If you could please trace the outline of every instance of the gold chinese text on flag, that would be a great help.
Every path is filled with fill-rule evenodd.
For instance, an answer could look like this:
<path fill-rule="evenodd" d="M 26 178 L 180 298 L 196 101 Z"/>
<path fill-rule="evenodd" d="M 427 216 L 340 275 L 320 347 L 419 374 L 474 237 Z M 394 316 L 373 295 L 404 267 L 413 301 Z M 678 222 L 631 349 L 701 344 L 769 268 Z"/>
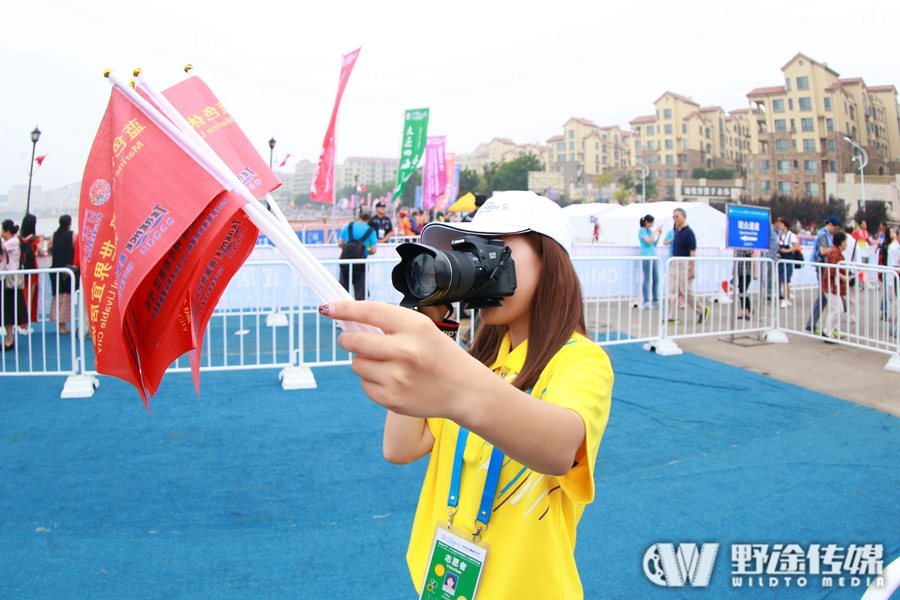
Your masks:
<path fill-rule="evenodd" d="M 200 326 L 205 327 L 212 309 L 227 282 L 251 250 L 258 232 L 241 210 L 244 200 L 229 192 L 121 92 L 114 88 L 85 167 L 80 204 L 82 271 L 86 305 L 98 372 L 124 379 L 136 387 L 145 403 L 156 392 L 166 368 L 178 357 L 189 351 L 194 367 L 202 339 Z"/>

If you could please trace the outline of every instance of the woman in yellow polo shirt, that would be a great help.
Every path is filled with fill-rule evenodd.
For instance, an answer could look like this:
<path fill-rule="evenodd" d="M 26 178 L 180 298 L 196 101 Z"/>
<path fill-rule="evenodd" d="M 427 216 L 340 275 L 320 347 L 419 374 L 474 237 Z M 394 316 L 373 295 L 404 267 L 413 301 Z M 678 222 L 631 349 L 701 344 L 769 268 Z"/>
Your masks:
<path fill-rule="evenodd" d="M 344 331 L 339 344 L 354 354 L 353 371 L 361 377 L 363 390 L 372 400 L 389 409 L 385 425 L 383 447 L 386 459 L 400 465 L 430 454 L 407 554 L 411 576 L 421 598 L 444 598 L 441 587 L 448 577 L 455 577 L 455 598 L 484 600 L 506 598 L 583 598 L 583 593 L 574 558 L 577 525 L 585 506 L 594 500 L 594 463 L 610 410 L 613 373 L 606 353 L 586 336 L 580 285 L 571 260 L 572 231 L 558 204 L 529 192 L 503 192 L 493 195 L 470 223 L 433 223 L 422 232 L 422 243 L 449 250 L 449 240 L 464 234 L 501 237 L 511 249 L 518 283 L 515 293 L 502 301 L 502 306 L 480 310 L 483 323 L 468 354 L 423 316 L 395 306 L 368 302 L 341 302 L 322 307 L 321 312 L 332 318 L 361 322 L 380 327 L 386 335 Z"/>

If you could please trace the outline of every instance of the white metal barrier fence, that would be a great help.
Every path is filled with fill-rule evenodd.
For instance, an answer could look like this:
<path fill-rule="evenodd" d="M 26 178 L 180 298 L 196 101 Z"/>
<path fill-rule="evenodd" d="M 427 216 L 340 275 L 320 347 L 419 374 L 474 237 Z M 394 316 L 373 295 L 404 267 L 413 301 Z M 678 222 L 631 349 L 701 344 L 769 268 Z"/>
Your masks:
<path fill-rule="evenodd" d="M 665 321 L 664 338 L 681 338 L 728 334 L 745 334 L 773 329 L 772 312 L 765 301 L 766 295 L 765 282 L 771 279 L 773 270 L 772 261 L 766 258 L 737 258 L 715 257 L 692 258 L 674 257 L 667 260 L 666 279 L 666 302 L 663 315 Z"/>
<path fill-rule="evenodd" d="M 575 256 L 572 261 L 582 285 L 588 336 L 603 345 L 639 342 L 661 354 L 678 354 L 677 339 L 704 336 L 756 336 L 761 340 L 786 341 L 780 331 L 812 336 L 804 327 L 816 304 L 828 306 L 816 276 L 824 266 L 795 262 L 789 288 L 784 287 L 789 262 L 757 258 L 706 257 L 661 259 L 637 256 Z M 286 260 L 248 261 L 230 283 L 215 310 L 203 339 L 202 370 L 281 369 L 284 387 L 309 387 L 308 367 L 350 363 L 351 356 L 336 343 L 340 332 L 335 323 L 318 315 L 318 300 Z M 38 315 L 30 336 L 17 342 L 17 351 L 0 354 L 0 374 L 44 374 L 94 376 L 93 350 L 81 335 L 79 347 L 74 336 L 67 337 L 49 320 L 52 303 L 50 277 L 74 276 L 68 269 L 41 269 L 38 273 Z M 900 362 L 897 329 L 900 325 L 899 274 L 888 268 L 868 267 L 869 281 L 849 288 L 847 307 L 836 316 L 837 342 L 888 353 L 892 363 Z M 365 269 L 366 298 L 396 304 L 401 298 L 391 285 L 391 271 L 397 263 L 396 257 L 370 258 L 360 261 L 322 260 L 337 279 L 342 265 L 357 264 Z M 71 315 L 78 315 L 71 331 L 83 330 L 85 321 L 79 292 L 69 298 Z M 462 320 L 460 339 L 472 339 L 476 318 Z M 171 371 L 190 370 L 185 357 L 172 364 Z M 861 264 L 826 267 L 851 273 Z M 0 281 L 21 272 L 0 273 Z M 789 294 L 782 307 L 779 291 Z M 25 298 L 12 300 L 14 311 Z M 654 273 L 658 275 L 654 294 Z"/>
<path fill-rule="evenodd" d="M 0 314 L 3 320 L 0 336 L 3 340 L 3 350 L 0 354 L 0 375 L 74 375 L 78 368 L 77 361 L 75 316 L 77 295 L 70 292 L 76 280 L 73 271 L 67 268 L 42 268 L 37 270 L 0 271 Z M 72 323 L 72 327 L 67 327 L 65 323 Z"/>
<path fill-rule="evenodd" d="M 897 298 L 900 287 L 900 273 L 888 267 L 842 262 L 838 264 L 800 263 L 793 261 L 778 261 L 786 266 L 779 270 L 779 288 L 787 295 L 781 306 L 780 328 L 793 334 L 819 338 L 832 342 L 882 352 L 891 355 L 886 368 L 900 371 L 900 339 L 897 334 L 900 323 L 900 303 Z M 805 275 L 800 285 L 796 283 L 797 265 Z M 834 289 L 830 284 L 831 280 L 839 283 Z M 840 292 L 832 295 L 831 290 Z M 782 283 L 789 283 L 786 289 Z"/>
<path fill-rule="evenodd" d="M 572 258 L 577 274 L 581 283 L 588 337 L 603 345 L 640 342 L 646 342 L 660 337 L 662 324 L 661 315 L 661 304 L 665 289 L 662 281 L 663 263 L 658 257 L 626 256 L 582 256 Z M 644 288 L 645 280 L 647 284 L 646 295 Z"/>

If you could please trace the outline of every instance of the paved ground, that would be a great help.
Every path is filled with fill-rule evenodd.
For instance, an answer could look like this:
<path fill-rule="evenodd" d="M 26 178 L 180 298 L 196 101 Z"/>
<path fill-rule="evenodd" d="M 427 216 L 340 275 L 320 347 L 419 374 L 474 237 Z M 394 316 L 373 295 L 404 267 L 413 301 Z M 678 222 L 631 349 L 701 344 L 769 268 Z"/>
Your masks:
<path fill-rule="evenodd" d="M 900 417 L 900 373 L 889 371 L 884 368 L 889 358 L 888 354 L 837 344 L 828 344 L 823 341 L 803 336 L 789 335 L 789 344 L 767 344 L 750 346 L 722 341 L 716 337 L 692 338 L 677 341 L 682 350 L 775 378 L 790 383 L 869 407 Z"/>

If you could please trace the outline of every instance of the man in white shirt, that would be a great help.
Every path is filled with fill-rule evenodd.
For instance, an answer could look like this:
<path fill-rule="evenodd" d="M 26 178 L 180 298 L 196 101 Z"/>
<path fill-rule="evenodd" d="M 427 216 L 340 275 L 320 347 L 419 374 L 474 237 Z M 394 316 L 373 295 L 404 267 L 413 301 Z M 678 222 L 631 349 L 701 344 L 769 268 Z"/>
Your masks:
<path fill-rule="evenodd" d="M 900 226 L 895 232 L 894 240 L 888 245 L 887 262 L 887 266 L 896 271 L 896 275 L 885 274 L 885 284 L 887 300 L 887 307 L 889 314 L 888 320 L 890 321 L 890 336 L 898 336 L 896 317 L 897 312 L 896 303 L 898 298 L 900 283 L 900 250 Z"/>

